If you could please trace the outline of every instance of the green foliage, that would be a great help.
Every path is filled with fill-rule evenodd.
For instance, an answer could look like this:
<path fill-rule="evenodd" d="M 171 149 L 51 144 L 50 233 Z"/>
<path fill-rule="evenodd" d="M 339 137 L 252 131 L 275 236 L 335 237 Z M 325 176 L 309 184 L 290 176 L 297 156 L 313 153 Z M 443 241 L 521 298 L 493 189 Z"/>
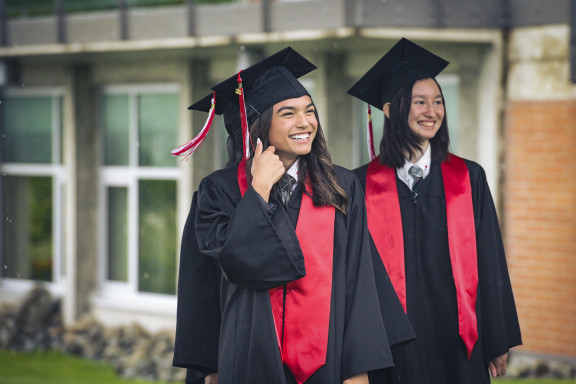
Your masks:
<path fill-rule="evenodd" d="M 113 367 L 107 364 L 65 355 L 59 352 L 26 353 L 0 350 L 0 384 L 76 384 L 80 383 L 85 384 L 167 384 L 167 383 L 142 380 L 131 380 L 118 377 Z"/>

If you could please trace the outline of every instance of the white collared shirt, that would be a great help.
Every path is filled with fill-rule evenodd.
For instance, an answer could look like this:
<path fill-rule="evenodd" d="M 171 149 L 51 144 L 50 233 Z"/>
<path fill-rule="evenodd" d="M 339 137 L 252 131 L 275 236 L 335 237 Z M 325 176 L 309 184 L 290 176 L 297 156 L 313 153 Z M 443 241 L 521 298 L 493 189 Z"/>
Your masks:
<path fill-rule="evenodd" d="M 298 172 L 299 156 L 294 163 L 292 165 L 286 172 L 287 174 L 291 176 L 295 179 L 296 183 L 295 182 L 292 188 L 293 191 L 298 181 Z"/>
<path fill-rule="evenodd" d="M 431 145 L 429 144 L 426 150 L 419 160 L 415 164 L 406 159 L 403 167 L 397 168 L 396 170 L 398 176 L 411 190 L 414 182 L 414 178 L 408 172 L 411 166 L 415 165 L 419 167 L 423 170 L 423 178 L 426 178 L 430 171 L 431 161 Z"/>

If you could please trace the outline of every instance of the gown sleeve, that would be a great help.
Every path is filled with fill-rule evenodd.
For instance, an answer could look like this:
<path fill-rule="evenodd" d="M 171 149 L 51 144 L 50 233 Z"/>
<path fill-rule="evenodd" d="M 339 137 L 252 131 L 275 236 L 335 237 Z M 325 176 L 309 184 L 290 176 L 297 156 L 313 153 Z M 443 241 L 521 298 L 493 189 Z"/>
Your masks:
<path fill-rule="evenodd" d="M 343 343 L 342 378 L 346 379 L 363 372 L 374 371 L 393 366 L 392 357 L 378 300 L 369 240 L 366 218 L 366 211 L 359 181 L 355 177 L 350 193 L 350 202 L 347 217 L 346 286 L 346 326 Z M 341 237 L 337 233 L 337 238 Z"/>
<path fill-rule="evenodd" d="M 476 224 L 478 258 L 479 270 L 479 296 L 482 301 L 482 325 L 483 331 L 484 359 L 486 363 L 507 352 L 509 348 L 522 344 L 520 329 L 512 290 L 497 215 L 487 182 L 484 170 L 478 166 L 478 173 L 473 181 L 473 195 Z"/>
<path fill-rule="evenodd" d="M 200 251 L 218 261 L 223 275 L 229 282 L 243 288 L 255 290 L 269 290 L 305 276 L 304 258 L 293 226 L 285 211 L 274 204 L 267 204 L 251 186 L 242 197 L 231 195 L 230 188 L 223 188 L 209 179 L 201 183 L 198 193 L 198 211 L 196 217 L 196 230 Z"/>
<path fill-rule="evenodd" d="M 194 227 L 194 219 L 197 207 L 197 197 L 196 192 L 193 197 L 189 214 L 183 232 L 181 245 L 179 271 L 177 303 L 177 318 L 173 365 L 178 367 L 187 368 L 187 382 L 192 382 L 209 374 L 217 371 L 220 316 L 219 301 L 219 267 L 215 261 L 199 252 Z"/>

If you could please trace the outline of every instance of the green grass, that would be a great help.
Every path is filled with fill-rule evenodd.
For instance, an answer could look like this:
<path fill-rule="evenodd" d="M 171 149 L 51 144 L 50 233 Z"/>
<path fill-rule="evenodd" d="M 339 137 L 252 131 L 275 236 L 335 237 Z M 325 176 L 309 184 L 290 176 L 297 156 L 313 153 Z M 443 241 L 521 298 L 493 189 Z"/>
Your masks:
<path fill-rule="evenodd" d="M 118 376 L 111 365 L 103 363 L 65 355 L 59 352 L 25 353 L 0 350 L 0 384 L 100 384 L 167 384 L 165 383 L 142 380 L 131 380 L 122 378 Z"/>
<path fill-rule="evenodd" d="M 493 379 L 492 382 L 494 384 L 565 384 L 572 383 L 572 384 L 576 383 L 576 380 L 562 379 L 564 380 L 556 379 L 508 379 L 500 378 L 498 379 Z"/>
<path fill-rule="evenodd" d="M 109 384 L 167 384 L 169 383 L 125 379 L 118 376 L 111 365 L 107 364 L 65 355 L 59 352 L 25 353 L 0 350 L 0 384 Z M 561 384 L 576 383 L 576 380 L 532 379 L 512 379 L 500 378 L 492 381 L 495 384 Z"/>

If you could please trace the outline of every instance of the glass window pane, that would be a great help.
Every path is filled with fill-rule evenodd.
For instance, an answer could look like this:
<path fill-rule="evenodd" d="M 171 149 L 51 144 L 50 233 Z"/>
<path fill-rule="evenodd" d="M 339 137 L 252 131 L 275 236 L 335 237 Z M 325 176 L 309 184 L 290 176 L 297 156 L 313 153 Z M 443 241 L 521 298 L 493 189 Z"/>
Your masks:
<path fill-rule="evenodd" d="M 101 10 L 116 9 L 118 8 L 118 0 L 69 0 L 64 2 L 64 8 L 67 13 L 84 12 L 88 12 Z"/>
<path fill-rule="evenodd" d="M 127 188 L 119 187 L 110 187 L 108 191 L 108 251 L 107 255 L 108 259 L 108 279 L 115 281 L 127 281 L 128 273 L 128 199 Z"/>
<path fill-rule="evenodd" d="M 161 94 L 153 95 L 140 95 L 139 102 L 139 164 L 143 166 L 174 166 L 174 160 L 169 151 L 176 147 L 178 123 L 178 96 L 174 94 Z"/>
<path fill-rule="evenodd" d="M 138 283 L 139 291 L 169 294 L 176 294 L 176 265 L 177 253 L 176 212 L 176 182 L 160 180 L 140 180 L 139 185 L 139 279 Z"/>
<path fill-rule="evenodd" d="M 127 0 L 127 3 L 129 7 L 141 7 L 162 6 L 171 5 L 182 4 L 186 1 L 183 0 Z"/>
<path fill-rule="evenodd" d="M 360 135 L 360 146 L 361 150 L 360 159 L 360 164 L 366 164 L 370 159 L 369 158 L 367 134 L 367 123 L 368 119 L 367 110 L 368 106 L 367 103 L 357 100 L 356 103 L 356 107 L 358 111 L 358 115 L 361 116 Z M 377 156 L 380 152 L 380 141 L 382 140 L 384 120 L 384 114 L 382 110 L 373 107 L 371 108 L 373 131 L 373 140 L 374 150 Z"/>
<path fill-rule="evenodd" d="M 53 242 L 52 221 L 53 214 L 52 201 L 52 179 L 47 177 L 4 176 L 3 181 L 4 195 L 3 210 L 3 232 L 4 244 L 2 266 L 2 276 L 6 277 L 47 281 L 52 281 Z"/>
<path fill-rule="evenodd" d="M 446 115 L 449 129 L 450 143 L 450 151 L 457 154 L 459 151 L 459 108 L 459 79 L 452 76 L 446 77 L 439 76 L 437 80 L 442 88 L 442 92 L 446 103 Z"/>
<path fill-rule="evenodd" d="M 34 0 L 32 1 L 6 1 L 5 4 L 7 14 L 11 17 L 27 17 L 41 15 L 50 14 L 54 13 L 54 0 Z"/>
<path fill-rule="evenodd" d="M 7 162 L 52 163 L 52 132 L 53 118 L 52 97 L 31 96 L 25 97 L 6 97 L 4 104 L 4 116 L 2 142 L 3 154 L 3 160 Z"/>
<path fill-rule="evenodd" d="M 130 124 L 129 117 L 130 119 L 129 96 L 125 95 L 106 95 L 104 98 L 104 124 L 105 146 L 105 165 L 129 165 L 130 148 L 129 143 L 130 137 L 129 132 Z"/>

